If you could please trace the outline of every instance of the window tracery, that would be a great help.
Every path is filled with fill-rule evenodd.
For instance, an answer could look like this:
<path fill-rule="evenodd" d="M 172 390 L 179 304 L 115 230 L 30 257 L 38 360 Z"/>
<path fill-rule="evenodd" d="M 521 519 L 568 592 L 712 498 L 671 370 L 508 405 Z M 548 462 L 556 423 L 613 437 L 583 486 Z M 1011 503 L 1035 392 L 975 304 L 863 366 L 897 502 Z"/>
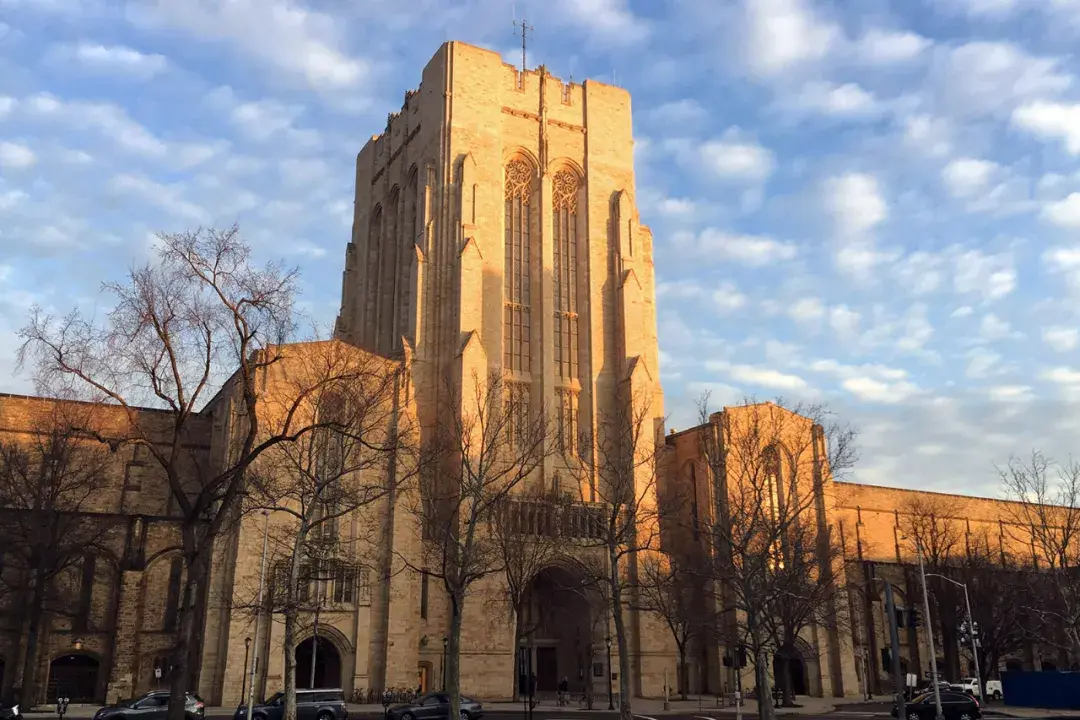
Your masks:
<path fill-rule="evenodd" d="M 505 172 L 505 256 L 504 279 L 504 370 L 513 375 L 525 375 L 531 373 L 531 240 L 532 218 L 530 201 L 533 193 L 534 174 L 529 164 L 522 159 L 514 159 L 507 164 Z"/>

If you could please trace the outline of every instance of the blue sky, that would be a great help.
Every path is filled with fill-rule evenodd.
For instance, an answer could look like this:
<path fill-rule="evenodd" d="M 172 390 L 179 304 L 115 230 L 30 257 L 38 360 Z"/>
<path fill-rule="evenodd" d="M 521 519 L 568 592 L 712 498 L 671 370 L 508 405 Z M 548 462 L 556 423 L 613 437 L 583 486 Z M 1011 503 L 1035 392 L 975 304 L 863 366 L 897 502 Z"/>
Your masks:
<path fill-rule="evenodd" d="M 1064 461 L 1080 429 L 1080 357 L 1077 309 L 1080 283 L 1080 61 L 1070 54 L 1080 38 L 1080 0 L 864 0 L 834 3 L 788 0 L 630 2 L 626 0 L 550 0 L 543 2 L 416 0 L 0 0 L 0 391 L 30 392 L 28 378 L 12 374 L 16 331 L 33 302 L 61 312 L 75 304 L 102 310 L 99 283 L 148 258 L 154 231 L 237 223 L 262 257 L 284 257 L 303 268 L 304 304 L 316 319 L 329 324 L 337 310 L 343 254 L 350 232 L 353 158 L 368 136 L 380 131 L 441 41 L 457 38 L 519 57 L 510 19 L 526 14 L 536 29 L 529 56 L 559 76 L 615 82 L 633 93 L 639 210 L 655 236 L 664 386 L 671 427 L 690 425 L 695 397 L 707 388 L 721 404 L 749 397 L 823 401 L 862 430 L 858 480 L 886 485 L 997 494 L 994 464 L 1037 447 Z"/>

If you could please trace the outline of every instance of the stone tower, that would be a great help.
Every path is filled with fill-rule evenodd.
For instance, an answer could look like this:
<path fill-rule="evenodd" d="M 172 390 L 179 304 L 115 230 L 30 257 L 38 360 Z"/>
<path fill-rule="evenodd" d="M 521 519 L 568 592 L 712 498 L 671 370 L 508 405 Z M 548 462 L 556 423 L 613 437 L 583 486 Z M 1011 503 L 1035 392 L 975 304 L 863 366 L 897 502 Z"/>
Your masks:
<path fill-rule="evenodd" d="M 354 224 L 347 250 L 337 337 L 381 355 L 405 355 L 412 363 L 416 411 L 423 428 L 439 422 L 440 395 L 449 390 L 468 396 L 467 384 L 490 373 L 502 373 L 509 391 L 553 412 L 558 426 L 569 435 L 603 433 L 601 418 L 617 416 L 631 402 L 648 408 L 650 442 L 662 437 L 663 400 L 659 382 L 652 236 L 640 222 L 636 208 L 630 95 L 623 89 L 592 81 L 568 85 L 541 68 L 524 72 L 504 62 L 498 53 L 457 42 L 444 43 L 425 68 L 418 90 L 406 92 L 401 110 L 388 116 L 385 131 L 367 142 L 357 157 Z M 659 691 L 663 670 L 645 667 L 660 649 L 634 617 L 637 687 Z M 509 688 L 469 685 L 469 660 L 463 657 L 463 682 L 476 693 L 509 694 Z M 549 461 L 540 483 L 558 484 L 559 468 Z M 512 655 L 500 659 L 489 646 L 479 653 L 504 664 Z M 443 636 L 433 613 L 431 638 Z M 479 684 L 482 667 L 473 663 Z"/>

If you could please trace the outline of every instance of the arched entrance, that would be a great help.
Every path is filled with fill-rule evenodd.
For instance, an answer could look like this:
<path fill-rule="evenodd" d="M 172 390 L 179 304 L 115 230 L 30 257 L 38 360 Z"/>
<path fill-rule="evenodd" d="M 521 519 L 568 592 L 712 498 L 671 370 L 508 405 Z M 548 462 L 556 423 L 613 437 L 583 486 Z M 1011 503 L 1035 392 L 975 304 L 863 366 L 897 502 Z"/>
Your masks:
<path fill-rule="evenodd" d="M 807 686 L 806 669 L 801 655 L 797 649 L 793 648 L 785 652 L 780 652 L 774 657 L 773 666 L 774 679 L 778 687 L 784 688 L 786 682 L 791 693 L 796 696 L 808 694 Z"/>
<path fill-rule="evenodd" d="M 57 657 L 50 663 L 49 678 L 47 689 L 47 701 L 53 701 L 60 696 L 67 697 L 72 704 L 83 703 L 94 703 L 99 701 L 98 692 L 100 665 L 95 657 L 85 654 L 73 654 Z"/>
<path fill-rule="evenodd" d="M 590 669 L 597 658 L 592 657 L 595 642 L 592 624 L 594 612 L 581 579 L 578 575 L 563 567 L 548 567 L 536 574 L 526 592 L 523 613 L 518 619 L 520 642 L 524 651 L 517 654 L 518 691 L 527 695 L 528 687 L 526 668 L 521 661 L 531 659 L 532 673 L 535 677 L 536 693 L 556 693 L 561 679 L 566 678 L 571 694 L 583 693 L 591 677 Z"/>
<path fill-rule="evenodd" d="M 296 660 L 296 688 L 341 688 L 341 656 L 335 644 L 328 638 L 320 635 L 317 640 L 314 636 L 303 641 L 297 646 L 295 654 Z M 311 683 L 312 658 L 313 654 L 315 663 L 314 687 Z"/>

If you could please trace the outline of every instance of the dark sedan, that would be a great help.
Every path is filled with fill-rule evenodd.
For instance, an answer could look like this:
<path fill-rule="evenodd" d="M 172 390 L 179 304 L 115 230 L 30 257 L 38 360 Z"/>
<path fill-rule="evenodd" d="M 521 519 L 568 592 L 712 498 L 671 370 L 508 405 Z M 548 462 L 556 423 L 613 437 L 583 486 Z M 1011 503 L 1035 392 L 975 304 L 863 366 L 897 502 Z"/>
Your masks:
<path fill-rule="evenodd" d="M 170 695 L 169 691 L 154 691 L 140 697 L 101 708 L 94 716 L 94 720 L 163 720 L 167 717 Z M 198 696 L 192 693 L 187 693 L 185 700 L 185 713 L 187 720 L 203 720 L 205 713 L 205 704 Z"/>
<path fill-rule="evenodd" d="M 975 698 L 967 694 L 955 692 L 940 692 L 942 714 L 946 720 L 978 720 L 981 716 L 981 710 L 979 704 Z M 934 720 L 937 713 L 934 693 L 930 692 L 917 696 L 906 704 L 905 713 L 905 720 Z M 892 715 L 896 717 L 896 707 L 892 711 Z"/>
<path fill-rule="evenodd" d="M 448 720 L 450 713 L 450 699 L 447 693 L 427 693 L 416 699 L 413 703 L 394 706 L 388 709 L 388 713 L 391 720 Z M 483 708 L 481 703 L 465 696 L 461 696 L 460 720 L 476 720 L 483 716 Z"/>

